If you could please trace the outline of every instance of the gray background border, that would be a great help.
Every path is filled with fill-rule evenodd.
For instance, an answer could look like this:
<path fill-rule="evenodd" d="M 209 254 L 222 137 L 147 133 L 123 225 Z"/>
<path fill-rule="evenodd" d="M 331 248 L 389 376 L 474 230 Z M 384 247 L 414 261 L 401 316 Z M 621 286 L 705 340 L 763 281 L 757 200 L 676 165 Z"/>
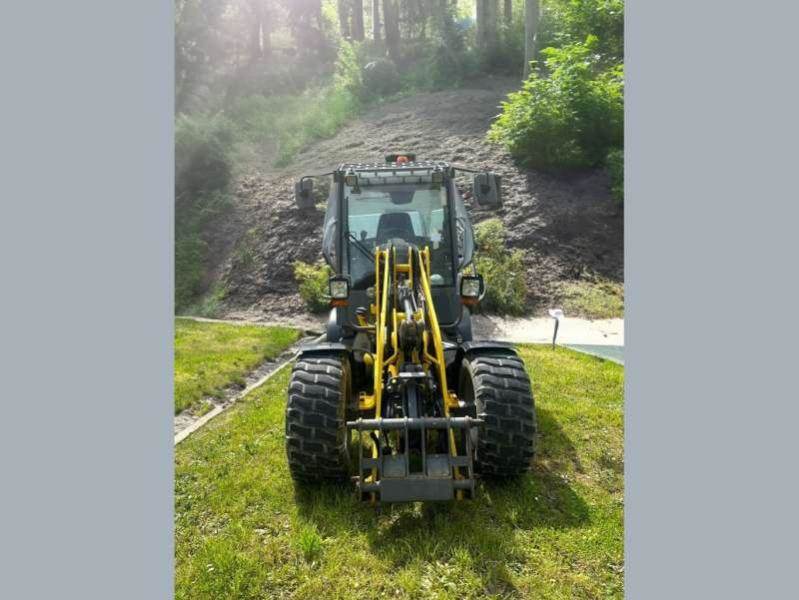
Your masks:
<path fill-rule="evenodd" d="M 172 487 L 172 384 L 173 28 L 172 3 L 161 1 L 112 2 L 95 0 L 79 2 L 4 2 L 0 26 L 0 170 L 2 174 L 0 228 L 0 320 L 0 361 L 2 409 L 0 416 L 0 598 L 158 599 L 171 597 L 173 552 Z"/>
<path fill-rule="evenodd" d="M 0 598 L 167 598 L 172 592 L 171 314 L 172 310 L 172 7 L 163 1 L 95 2 L 6 5 L 0 25 L 0 62 L 4 76 L 0 104 L 0 170 L 3 176 L 0 223 L 2 427 L 0 437 L 3 482 L 0 500 Z M 797 144 L 796 5 L 784 2 L 627 2 L 627 186 L 626 583 L 628 598 L 775 597 L 795 590 L 797 414 L 796 371 Z"/>
<path fill-rule="evenodd" d="M 799 21 L 799 5 L 790 2 L 686 1 L 655 2 L 636 0 L 627 3 L 626 68 L 626 376 L 626 592 L 628 598 L 762 598 L 795 596 L 797 520 L 797 370 L 797 233 L 799 193 L 796 188 L 798 120 L 796 25 Z"/>

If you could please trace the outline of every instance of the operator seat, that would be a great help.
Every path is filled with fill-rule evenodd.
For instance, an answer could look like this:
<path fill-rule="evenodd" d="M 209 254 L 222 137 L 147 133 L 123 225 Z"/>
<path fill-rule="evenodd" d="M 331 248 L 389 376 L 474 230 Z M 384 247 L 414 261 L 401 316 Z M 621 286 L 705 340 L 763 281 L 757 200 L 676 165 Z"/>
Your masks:
<path fill-rule="evenodd" d="M 386 243 L 391 239 L 400 237 L 409 243 L 415 243 L 415 236 L 410 216 L 407 212 L 384 213 L 379 218 L 376 236 L 376 240 L 378 245 Z"/>

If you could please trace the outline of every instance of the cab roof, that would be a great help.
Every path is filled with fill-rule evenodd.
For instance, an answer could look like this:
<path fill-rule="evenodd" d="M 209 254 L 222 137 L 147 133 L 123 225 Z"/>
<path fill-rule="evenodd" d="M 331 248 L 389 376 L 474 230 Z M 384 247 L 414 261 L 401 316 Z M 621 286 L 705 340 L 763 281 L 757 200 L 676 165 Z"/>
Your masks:
<path fill-rule="evenodd" d="M 345 173 L 351 170 L 356 172 L 365 171 L 401 171 L 406 172 L 416 170 L 432 170 L 439 169 L 447 172 L 451 167 L 450 163 L 443 161 L 431 161 L 426 161 L 403 162 L 361 163 L 342 163 L 336 170 Z"/>

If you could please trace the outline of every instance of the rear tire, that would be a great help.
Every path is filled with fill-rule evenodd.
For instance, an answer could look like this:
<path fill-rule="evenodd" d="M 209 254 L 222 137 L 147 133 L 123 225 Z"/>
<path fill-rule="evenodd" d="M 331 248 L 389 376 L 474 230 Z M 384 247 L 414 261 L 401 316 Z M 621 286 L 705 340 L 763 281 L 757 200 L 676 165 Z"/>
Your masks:
<path fill-rule="evenodd" d="M 463 361 L 459 388 L 462 399 L 468 403 L 473 402 L 477 416 L 483 418 L 485 424 L 477 430 L 475 449 L 475 470 L 484 476 L 502 478 L 517 476 L 529 470 L 534 453 L 536 426 L 535 407 L 530 381 L 521 359 L 514 355 L 478 356 Z"/>
<path fill-rule="evenodd" d="M 349 461 L 346 448 L 346 405 L 350 395 L 351 381 L 349 361 L 346 357 L 334 355 L 304 357 L 299 359 L 293 369 L 289 385 L 286 412 L 286 446 L 289 469 L 293 479 L 300 483 L 332 482 L 345 480 L 348 476 Z"/>

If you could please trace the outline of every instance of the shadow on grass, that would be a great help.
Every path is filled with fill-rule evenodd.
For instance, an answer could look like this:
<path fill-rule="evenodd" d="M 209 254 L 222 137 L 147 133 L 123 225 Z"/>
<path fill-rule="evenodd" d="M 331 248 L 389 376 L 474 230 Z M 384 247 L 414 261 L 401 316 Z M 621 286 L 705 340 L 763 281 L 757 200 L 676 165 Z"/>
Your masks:
<path fill-rule="evenodd" d="M 374 507 L 357 501 L 351 487 L 342 485 L 299 490 L 296 497 L 301 517 L 313 523 L 323 536 L 353 539 L 365 536 L 370 551 L 397 569 L 416 562 L 446 562 L 452 559 L 465 560 L 472 564 L 486 589 L 510 591 L 511 579 L 506 572 L 506 565 L 525 561 L 523 549 L 516 540 L 518 532 L 529 533 L 539 529 L 557 530 L 585 526 L 589 521 L 588 506 L 569 483 L 569 472 L 583 472 L 576 449 L 550 412 L 538 409 L 539 434 L 537 455 L 530 473 L 511 481 L 497 482 L 486 480 L 478 482 L 476 498 L 472 501 L 440 503 L 415 503 Z"/>

